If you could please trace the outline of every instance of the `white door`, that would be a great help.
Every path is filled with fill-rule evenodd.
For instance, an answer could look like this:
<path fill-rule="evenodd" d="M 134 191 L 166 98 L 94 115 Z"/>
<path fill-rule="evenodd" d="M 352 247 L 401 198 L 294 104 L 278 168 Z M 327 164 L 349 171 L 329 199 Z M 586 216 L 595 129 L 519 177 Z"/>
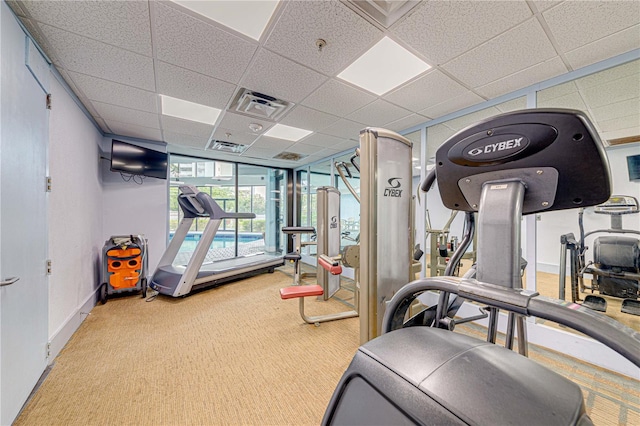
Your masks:
<path fill-rule="evenodd" d="M 46 270 L 47 243 L 45 182 L 48 129 L 48 112 L 45 101 L 46 95 L 25 64 L 25 36 L 3 1 L 0 13 L 1 24 L 0 157 L 0 278 L 5 285 L 0 287 L 0 425 L 9 425 L 16 417 L 47 365 L 48 308 L 48 292 Z"/>

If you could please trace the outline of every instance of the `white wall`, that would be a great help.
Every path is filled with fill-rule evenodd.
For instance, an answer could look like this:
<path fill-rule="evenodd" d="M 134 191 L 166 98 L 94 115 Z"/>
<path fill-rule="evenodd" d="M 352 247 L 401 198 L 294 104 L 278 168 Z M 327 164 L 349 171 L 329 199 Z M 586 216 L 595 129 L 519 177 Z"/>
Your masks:
<path fill-rule="evenodd" d="M 49 283 L 49 339 L 52 343 L 52 356 L 62 347 L 84 318 L 83 311 L 88 310 L 94 305 L 94 293 L 98 285 L 102 240 L 102 193 L 98 167 L 99 145 L 103 137 L 78 107 L 55 77 L 51 76 L 52 109 L 50 114 L 49 173 L 52 178 L 53 189 L 49 196 L 48 214 L 49 228 L 49 256 L 52 261 L 52 272 Z"/>
<path fill-rule="evenodd" d="M 121 177 L 120 173 L 110 172 L 110 160 L 102 159 L 101 164 L 101 169 L 103 196 L 102 202 L 103 210 L 102 239 L 103 243 L 112 235 L 144 235 L 148 241 L 149 255 L 149 274 L 152 274 L 166 247 L 168 232 L 168 181 L 149 177 L 145 178 L 140 185 L 131 180 L 127 182 Z M 110 157 L 111 138 L 104 138 L 102 145 L 105 156 Z M 141 144 L 139 145 L 158 150 L 164 150 L 164 147 Z M 125 142 L 136 143 L 125 138 L 117 138 Z"/>

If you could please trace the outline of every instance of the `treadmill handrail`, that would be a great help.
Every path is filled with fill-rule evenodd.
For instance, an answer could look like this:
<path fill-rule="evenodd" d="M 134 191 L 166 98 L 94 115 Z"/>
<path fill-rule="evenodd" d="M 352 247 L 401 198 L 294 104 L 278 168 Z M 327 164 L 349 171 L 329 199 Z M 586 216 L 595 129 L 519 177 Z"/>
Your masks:
<path fill-rule="evenodd" d="M 252 213 L 245 213 L 237 212 L 239 213 L 229 212 L 224 212 L 224 215 L 219 216 L 219 218 L 224 219 L 252 219 L 256 218 L 256 214 Z"/>
<path fill-rule="evenodd" d="M 486 304 L 510 311 L 555 322 L 586 334 L 617 352 L 640 368 L 640 333 L 590 309 L 577 304 L 541 296 L 526 290 L 507 288 L 466 278 L 450 277 L 434 277 L 414 281 L 401 288 L 392 298 L 385 312 L 382 324 L 382 334 L 402 327 L 405 312 L 416 297 L 426 291 L 437 290 L 458 294 L 468 300 Z"/>

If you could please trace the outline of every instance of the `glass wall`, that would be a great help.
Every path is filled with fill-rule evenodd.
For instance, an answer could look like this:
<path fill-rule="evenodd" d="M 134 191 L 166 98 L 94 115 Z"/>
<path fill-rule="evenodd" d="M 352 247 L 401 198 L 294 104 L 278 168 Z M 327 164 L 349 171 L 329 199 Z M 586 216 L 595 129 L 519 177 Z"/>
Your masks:
<path fill-rule="evenodd" d="M 585 112 L 592 122 L 604 143 L 610 166 L 613 185 L 613 195 L 630 195 L 640 199 L 640 180 L 634 180 L 628 162 L 630 157 L 640 156 L 640 51 L 636 50 L 533 85 L 427 122 L 401 133 L 414 141 L 414 156 L 425 170 L 414 170 L 414 184 L 424 177 L 433 165 L 437 149 L 453 134 L 483 119 L 505 112 L 536 107 L 577 109 Z M 559 276 L 570 271 L 560 271 L 560 236 L 571 232 L 578 236 L 578 209 L 524 216 L 522 227 L 522 255 L 529 261 L 525 274 L 525 284 L 529 290 L 537 290 L 544 295 L 559 298 Z M 598 356 L 602 348 L 591 340 L 575 336 L 569 345 L 566 332 L 531 319 L 526 323 L 534 332 L 530 341 L 616 371 L 628 371 L 619 368 L 616 357 Z M 422 227 L 429 215 L 433 229 L 442 229 L 452 213 L 442 205 L 437 189 L 431 190 L 416 211 L 416 230 Z M 620 300 L 605 295 L 609 305 L 606 314 L 640 331 L 640 316 L 620 313 Z M 585 232 L 613 227 L 610 216 L 595 213 L 592 207 L 583 211 Z M 637 234 L 623 236 L 637 240 L 640 232 L 640 214 L 627 214 L 622 217 L 622 227 Z M 303 191 L 297 195 L 301 200 L 309 195 L 308 165 L 297 170 L 299 187 Z M 463 216 L 459 215 L 450 227 L 450 236 L 462 235 Z M 586 262 L 593 261 L 594 238 L 587 238 Z M 346 188 L 334 173 L 334 184 L 342 191 Z M 345 153 L 333 159 L 347 162 L 352 153 Z M 566 299 L 571 299 L 569 279 L 567 275 Z M 580 304 L 592 290 L 580 294 Z M 585 276 L 585 286 L 591 286 L 591 277 Z M 344 217 L 350 211 L 341 206 Z M 471 264 L 469 260 L 463 260 L 466 269 Z M 427 236 L 427 232 L 417 231 L 420 236 Z M 309 202 L 304 207 L 309 211 Z M 428 254 L 422 257 L 429 261 Z"/>
<path fill-rule="evenodd" d="M 255 219 L 225 219 L 221 224 L 210 248 L 206 261 L 215 261 L 267 252 L 272 253 L 280 253 L 286 249 L 284 240 L 280 231 L 282 224 L 286 222 L 286 170 L 172 155 L 170 160 L 169 223 L 170 239 L 183 216 L 177 201 L 180 185 L 193 185 L 200 191 L 209 194 L 220 206 L 223 210 L 230 212 L 249 212 L 257 214 Z M 176 263 L 182 264 L 187 262 L 209 220 L 208 218 L 198 218 L 193 223 L 176 259 Z"/>
<path fill-rule="evenodd" d="M 539 91 L 536 96 L 537 106 L 547 108 L 568 108 L 584 111 L 593 124 L 604 144 L 610 165 L 612 184 L 612 194 L 640 198 L 640 182 L 631 180 L 626 157 L 640 154 L 640 61 L 636 60 L 619 66 Z M 593 206 L 584 209 L 575 209 L 537 214 L 537 291 L 546 296 L 557 298 L 560 294 L 559 276 L 562 272 L 559 265 L 561 250 L 560 235 L 571 233 L 579 239 L 578 213 L 582 210 L 584 233 L 613 228 L 615 215 L 598 214 Z M 591 294 L 605 298 L 607 303 L 606 314 L 627 325 L 640 331 L 640 317 L 621 312 L 622 298 L 611 296 L 615 287 L 605 291 L 610 294 L 603 295 L 597 290 L 593 291 L 588 287 L 593 287 L 593 275 L 585 274 L 583 282 L 584 286 L 578 295 L 581 301 Z M 585 252 L 585 264 L 598 261 L 595 257 L 597 238 L 634 239 L 640 241 L 640 235 L 631 233 L 617 234 L 599 232 L 587 237 L 581 245 L 587 248 Z M 616 217 L 622 221 L 622 229 L 640 232 L 640 214 L 624 214 Z M 569 271 L 564 271 L 566 276 L 565 298 L 571 300 L 571 289 Z M 618 249 L 624 258 L 622 245 Z M 624 285 L 621 281 L 613 278 L 614 282 Z M 633 282 L 627 282 L 626 286 L 633 286 Z M 624 265 L 608 265 L 623 268 Z"/>
<path fill-rule="evenodd" d="M 334 185 L 340 192 L 340 197 L 341 229 L 342 234 L 341 243 L 341 249 L 347 245 L 352 245 L 359 240 L 360 226 L 360 204 L 357 198 L 351 192 L 336 170 L 333 187 Z M 360 192 L 360 179 L 359 172 L 350 161 L 354 153 L 350 153 L 334 158 L 335 163 L 340 165 L 343 174 L 354 192 L 359 196 Z"/>

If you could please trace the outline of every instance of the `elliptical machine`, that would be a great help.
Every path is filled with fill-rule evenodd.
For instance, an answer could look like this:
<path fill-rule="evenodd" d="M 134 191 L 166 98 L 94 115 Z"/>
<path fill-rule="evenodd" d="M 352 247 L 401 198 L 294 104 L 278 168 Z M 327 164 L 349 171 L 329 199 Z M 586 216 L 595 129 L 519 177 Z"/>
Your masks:
<path fill-rule="evenodd" d="M 587 116 L 574 110 L 543 109 L 512 112 L 488 119 L 455 134 L 436 153 L 436 175 L 443 202 L 447 208 L 478 213 L 478 253 L 476 278 L 436 277 L 417 280 L 401 288 L 387 305 L 382 324 L 383 335 L 361 346 L 337 387 L 323 419 L 323 425 L 334 424 L 592 424 L 586 413 L 580 389 L 576 384 L 519 354 L 495 344 L 499 309 L 521 316 L 533 316 L 555 322 L 585 333 L 624 356 L 640 368 L 640 334 L 580 305 L 542 297 L 538 293 L 520 289 L 520 220 L 522 215 L 600 204 L 610 197 L 610 173 L 602 144 Z M 452 321 L 445 321 L 449 293 L 485 305 L 491 316 L 486 342 L 452 332 Z M 441 291 L 441 300 L 431 327 L 416 327 L 407 314 L 418 295 L 431 290 Z"/>
<path fill-rule="evenodd" d="M 640 316 L 640 301 L 638 301 L 640 282 L 640 239 L 622 236 L 620 234 L 633 234 L 640 235 L 640 231 L 622 229 L 622 215 L 636 214 L 640 212 L 637 198 L 629 196 L 615 195 L 602 204 L 595 206 L 594 213 L 610 215 L 610 228 L 584 232 L 584 209 L 580 209 L 578 216 L 580 238 L 578 242 L 572 233 L 561 235 L 561 250 L 559 288 L 559 298 L 565 300 L 565 278 L 567 251 L 569 251 L 571 282 L 571 298 L 573 302 L 580 301 L 579 291 L 591 290 L 592 293 L 596 291 L 601 294 L 622 299 L 621 312 Z M 606 298 L 593 294 L 588 294 L 582 304 L 597 311 L 606 312 L 607 304 Z M 586 238 L 595 234 L 610 234 L 605 236 L 599 236 L 594 240 L 593 261 L 586 263 Z M 593 278 L 591 287 L 584 284 L 584 274 L 591 274 Z"/>

